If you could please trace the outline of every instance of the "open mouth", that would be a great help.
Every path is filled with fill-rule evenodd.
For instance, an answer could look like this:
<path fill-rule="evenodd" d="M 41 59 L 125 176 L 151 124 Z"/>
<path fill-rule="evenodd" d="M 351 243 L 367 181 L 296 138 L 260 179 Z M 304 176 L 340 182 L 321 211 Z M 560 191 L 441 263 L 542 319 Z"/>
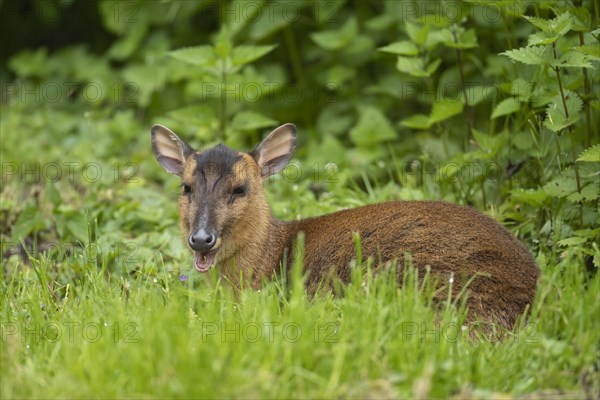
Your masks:
<path fill-rule="evenodd" d="M 206 272 L 215 264 L 216 256 L 219 250 L 218 247 L 206 252 L 200 252 L 196 251 L 194 252 L 195 256 L 194 265 L 197 271 L 202 273 Z"/>

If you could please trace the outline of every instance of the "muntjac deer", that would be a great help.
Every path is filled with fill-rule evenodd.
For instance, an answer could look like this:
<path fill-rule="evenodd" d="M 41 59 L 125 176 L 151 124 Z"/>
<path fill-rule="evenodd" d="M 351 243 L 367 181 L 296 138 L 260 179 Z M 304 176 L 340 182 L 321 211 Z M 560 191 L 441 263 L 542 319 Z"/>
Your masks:
<path fill-rule="evenodd" d="M 430 268 L 431 274 L 446 282 L 453 278 L 452 292 L 456 296 L 467 283 L 469 318 L 477 317 L 489 322 L 496 321 L 509 329 L 533 301 L 539 270 L 534 259 L 524 246 L 496 221 L 470 208 L 439 201 L 394 201 L 349 209 L 318 217 L 294 221 L 280 221 L 273 216 L 263 191 L 263 180 L 283 169 L 292 157 L 296 142 L 296 127 L 290 123 L 274 129 L 251 153 L 239 152 L 221 144 L 203 151 L 196 151 L 166 127 L 159 125 L 153 126 L 151 132 L 153 150 L 158 161 L 165 170 L 182 177 L 181 194 L 179 200 L 180 228 L 184 239 L 195 255 L 194 266 L 197 271 L 204 272 L 218 267 L 218 273 L 235 282 L 241 275 L 249 276 L 253 287 L 260 287 L 264 278 L 273 277 L 289 264 L 298 233 L 304 232 L 304 267 L 309 291 L 313 290 L 332 273 L 346 283 L 351 277 L 351 262 L 356 256 L 354 234 L 359 233 L 364 260 L 371 256 L 380 266 L 397 260 L 400 283 L 405 254 L 410 253 L 413 265 L 424 275 L 425 268 Z"/>

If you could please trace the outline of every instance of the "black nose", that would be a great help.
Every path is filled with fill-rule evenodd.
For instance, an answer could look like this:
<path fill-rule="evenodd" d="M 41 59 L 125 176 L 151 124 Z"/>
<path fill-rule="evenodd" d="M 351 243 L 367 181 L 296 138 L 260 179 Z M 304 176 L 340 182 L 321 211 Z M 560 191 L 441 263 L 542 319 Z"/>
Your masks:
<path fill-rule="evenodd" d="M 216 242 L 217 238 L 216 232 L 212 231 L 208 232 L 204 229 L 198 229 L 198 230 L 189 235 L 188 242 L 190 247 L 194 250 L 200 252 L 205 252 L 211 250 L 214 246 Z"/>

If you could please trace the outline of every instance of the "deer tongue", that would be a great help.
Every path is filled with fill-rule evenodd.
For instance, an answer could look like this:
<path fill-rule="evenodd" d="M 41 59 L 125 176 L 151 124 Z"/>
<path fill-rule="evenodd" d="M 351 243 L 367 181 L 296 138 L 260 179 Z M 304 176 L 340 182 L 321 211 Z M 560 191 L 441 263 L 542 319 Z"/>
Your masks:
<path fill-rule="evenodd" d="M 195 256 L 194 265 L 197 271 L 202 273 L 207 271 L 215 264 L 216 253 L 208 251 L 210 252 L 195 252 Z"/>

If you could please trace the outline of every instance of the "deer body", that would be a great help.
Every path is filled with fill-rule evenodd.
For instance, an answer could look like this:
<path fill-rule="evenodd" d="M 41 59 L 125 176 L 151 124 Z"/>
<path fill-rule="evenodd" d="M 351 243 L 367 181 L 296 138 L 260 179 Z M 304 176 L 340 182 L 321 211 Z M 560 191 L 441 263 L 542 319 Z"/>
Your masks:
<path fill-rule="evenodd" d="M 442 284 L 453 278 L 452 292 L 455 296 L 467 283 L 469 316 L 497 322 L 510 328 L 533 300 L 539 271 L 534 259 L 523 245 L 496 221 L 472 209 L 440 201 L 398 201 L 375 204 L 298 221 L 280 221 L 273 216 L 262 189 L 262 179 L 283 169 L 291 157 L 295 146 L 295 128 L 289 123 L 276 129 L 251 153 L 238 152 L 221 145 L 203 152 L 195 151 L 168 129 L 157 125 L 152 128 L 153 149 L 158 160 L 167 171 L 182 176 L 183 187 L 180 203 L 180 226 L 184 239 L 195 254 L 195 268 L 202 273 L 215 266 L 222 275 L 235 284 L 239 283 L 240 273 L 250 278 L 253 286 L 259 288 L 265 277 L 269 278 L 288 268 L 294 258 L 294 246 L 299 232 L 304 234 L 304 269 L 308 275 L 307 286 L 312 292 L 333 274 L 345 282 L 350 280 L 350 262 L 356 258 L 355 233 L 360 236 L 363 261 L 371 257 L 375 266 L 397 261 L 400 282 L 405 255 L 410 254 L 414 267 L 423 272 L 427 267 Z"/>

